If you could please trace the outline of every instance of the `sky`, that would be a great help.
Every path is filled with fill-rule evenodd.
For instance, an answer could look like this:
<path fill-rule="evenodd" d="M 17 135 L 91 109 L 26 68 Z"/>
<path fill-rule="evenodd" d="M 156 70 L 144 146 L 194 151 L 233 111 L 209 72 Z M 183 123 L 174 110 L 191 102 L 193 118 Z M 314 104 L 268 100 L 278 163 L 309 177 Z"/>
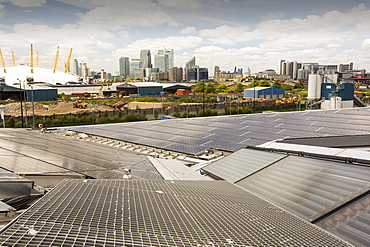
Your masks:
<path fill-rule="evenodd" d="M 317 62 L 323 65 L 327 64 L 354 63 L 355 68 L 370 70 L 370 0 L 219 0 L 59 0 L 0 0 L 0 45 L 7 67 L 12 63 L 11 55 L 14 50 L 16 64 L 29 63 L 29 54 L 30 44 L 34 44 L 34 50 L 39 53 L 39 66 L 53 68 L 57 46 L 60 48 L 58 69 L 62 68 L 67 59 L 69 51 L 73 47 L 72 59 L 87 63 L 91 70 L 98 71 L 103 70 L 115 74 L 119 69 L 118 59 L 122 57 L 139 58 L 141 49 L 150 49 L 153 57 L 161 48 L 173 49 L 175 56 L 174 66 L 182 67 L 195 55 L 197 65 L 208 68 L 212 75 L 214 66 L 219 66 L 222 71 L 233 71 L 235 67 L 258 72 L 267 69 L 279 70 L 279 61 Z"/>

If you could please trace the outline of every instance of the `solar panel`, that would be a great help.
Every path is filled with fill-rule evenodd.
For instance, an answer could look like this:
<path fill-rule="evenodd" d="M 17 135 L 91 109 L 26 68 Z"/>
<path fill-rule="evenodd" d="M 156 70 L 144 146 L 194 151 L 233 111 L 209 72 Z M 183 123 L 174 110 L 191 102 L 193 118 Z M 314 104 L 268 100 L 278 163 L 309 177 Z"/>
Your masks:
<path fill-rule="evenodd" d="M 265 152 L 256 150 L 246 149 L 242 149 L 238 151 L 225 157 L 218 161 L 214 162 L 209 165 L 201 169 L 216 176 L 227 181 L 234 183 L 248 176 L 281 159 L 287 156 L 285 155 Z"/>
<path fill-rule="evenodd" d="M 234 142 L 232 136 L 246 137 L 246 140 L 235 138 L 240 143 L 248 145 L 257 145 L 277 139 L 286 138 L 313 137 L 320 137 L 340 135 L 357 135 L 370 133 L 370 126 L 368 126 L 368 120 L 370 120 L 370 111 L 367 109 L 363 110 L 351 109 L 342 109 L 338 110 L 290 112 L 282 113 L 260 114 L 251 114 L 196 118 L 179 119 L 164 121 L 156 121 L 132 123 L 124 123 L 122 128 L 117 124 L 111 125 L 107 128 L 102 125 L 95 127 L 82 126 L 80 130 L 93 135 L 103 136 L 129 142 L 138 143 L 138 137 L 166 140 L 167 141 L 177 136 L 191 137 L 199 140 L 195 143 L 201 143 L 212 138 L 213 142 L 209 142 L 213 149 L 219 147 L 223 150 L 238 150 L 237 146 L 230 148 L 229 142 Z M 181 143 L 180 139 L 175 138 L 172 142 L 177 142 Z M 213 134 L 222 134 L 222 138 Z M 109 128 L 116 130 L 117 131 L 109 131 Z M 123 133 L 122 137 L 116 133 Z M 229 146 L 222 147 L 222 143 Z M 73 127 L 70 129 L 79 129 Z"/>
<path fill-rule="evenodd" d="M 326 214 L 337 207 L 363 193 L 370 189 L 370 168 L 356 165 L 306 158 L 290 156 L 269 167 L 269 169 L 251 176 L 239 182 L 239 185 L 267 199 L 309 221 L 313 221 L 318 218 Z"/>
<path fill-rule="evenodd" d="M 247 145 L 236 144 L 225 142 L 210 140 L 212 141 L 210 141 L 206 143 L 201 145 L 201 146 L 209 148 L 217 149 L 225 151 L 236 151 L 240 149 L 245 147 Z"/>
<path fill-rule="evenodd" d="M 173 143 L 163 147 L 165 149 L 172 151 L 179 152 L 187 154 L 196 154 L 204 151 L 208 149 L 207 148 L 199 146 L 191 145 L 180 143 Z"/>
<path fill-rule="evenodd" d="M 247 138 L 243 136 L 242 137 L 219 134 L 215 134 L 215 133 L 206 137 L 206 139 L 211 140 L 221 141 L 223 142 L 238 143 L 242 142 Z M 222 133 L 221 129 L 220 132 Z"/>

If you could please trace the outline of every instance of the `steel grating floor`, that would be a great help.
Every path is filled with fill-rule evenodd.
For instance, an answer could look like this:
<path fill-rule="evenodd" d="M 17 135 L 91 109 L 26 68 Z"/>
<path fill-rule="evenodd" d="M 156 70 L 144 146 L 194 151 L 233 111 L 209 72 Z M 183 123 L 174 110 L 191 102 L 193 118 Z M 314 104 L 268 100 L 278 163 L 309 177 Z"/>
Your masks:
<path fill-rule="evenodd" d="M 232 184 L 224 181 L 187 181 L 133 180 L 129 181 L 119 180 L 65 180 L 25 212 L 0 233 L 0 245 L 5 246 L 352 246 L 327 232 Z"/>

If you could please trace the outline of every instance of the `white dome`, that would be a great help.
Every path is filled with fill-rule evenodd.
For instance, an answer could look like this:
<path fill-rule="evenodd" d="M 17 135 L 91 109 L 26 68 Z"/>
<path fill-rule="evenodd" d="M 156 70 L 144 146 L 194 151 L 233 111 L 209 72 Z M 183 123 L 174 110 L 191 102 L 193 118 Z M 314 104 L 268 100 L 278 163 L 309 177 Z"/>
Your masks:
<path fill-rule="evenodd" d="M 13 67 L 5 67 L 7 73 L 4 73 L 4 69 L 0 67 L 0 78 L 3 77 L 5 78 L 5 84 L 11 86 L 19 84 L 19 79 L 23 83 L 27 77 L 33 77 L 34 82 L 40 82 L 53 85 L 63 85 L 69 82 L 78 83 L 78 76 L 71 74 L 65 73 L 57 70 L 54 74 L 52 69 L 43 68 L 37 67 L 33 67 L 33 72 L 32 74 L 30 66 L 21 65 Z"/>

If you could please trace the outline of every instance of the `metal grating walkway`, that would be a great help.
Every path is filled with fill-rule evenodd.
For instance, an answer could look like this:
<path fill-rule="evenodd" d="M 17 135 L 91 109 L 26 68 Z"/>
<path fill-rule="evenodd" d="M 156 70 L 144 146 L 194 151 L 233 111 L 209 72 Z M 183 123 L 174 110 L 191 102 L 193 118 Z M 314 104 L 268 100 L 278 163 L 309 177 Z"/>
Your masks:
<path fill-rule="evenodd" d="M 135 180 L 128 181 L 120 180 L 65 180 L 55 188 L 0 233 L 0 245 L 5 246 L 352 246 L 317 227 L 230 183 L 222 181 L 187 181 Z"/>

